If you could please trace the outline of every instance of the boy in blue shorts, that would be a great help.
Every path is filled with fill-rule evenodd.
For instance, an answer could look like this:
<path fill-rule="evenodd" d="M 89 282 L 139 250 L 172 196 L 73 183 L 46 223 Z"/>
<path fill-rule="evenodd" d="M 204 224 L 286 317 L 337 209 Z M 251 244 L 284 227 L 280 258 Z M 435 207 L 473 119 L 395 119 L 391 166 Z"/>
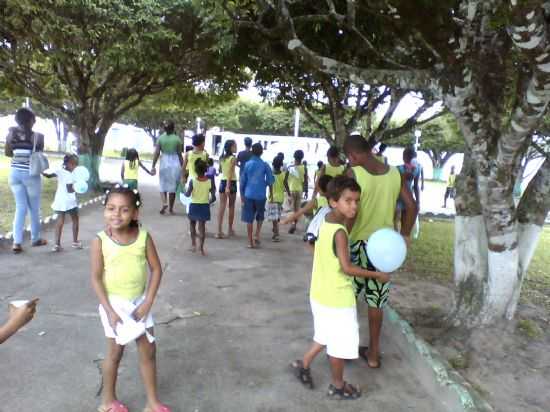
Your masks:
<path fill-rule="evenodd" d="M 260 143 L 255 143 L 252 147 L 252 156 L 246 163 L 240 182 L 240 187 L 241 193 L 245 195 L 242 201 L 242 221 L 247 223 L 248 245 L 249 248 L 256 248 L 260 243 L 260 234 L 265 212 L 266 198 L 266 188 L 274 183 L 274 178 L 270 166 L 260 158 L 264 150 Z M 253 223 L 255 219 L 257 223 L 254 239 L 253 236 Z"/>
<path fill-rule="evenodd" d="M 349 177 L 353 177 L 361 188 L 360 204 L 357 215 L 347 224 L 350 231 L 350 247 L 351 259 L 354 264 L 368 270 L 375 270 L 367 256 L 367 242 L 371 234 L 382 228 L 393 228 L 395 209 L 397 200 L 399 196 L 404 203 L 405 209 L 401 227 L 401 233 L 409 244 L 410 233 L 415 221 L 417 213 L 417 208 L 410 191 L 406 187 L 405 179 L 401 176 L 397 168 L 382 163 L 373 156 L 371 146 L 366 139 L 359 135 L 352 135 L 347 137 L 344 146 L 344 150 L 350 162 L 351 167 L 347 173 Z M 383 308 L 387 302 L 389 296 L 390 282 L 382 283 L 375 279 L 355 278 L 356 295 L 363 293 L 368 307 L 369 331 L 369 346 L 363 346 L 359 348 L 359 354 L 367 363 L 370 368 L 380 368 L 379 356 L 380 352 L 379 344 L 383 315 Z"/>

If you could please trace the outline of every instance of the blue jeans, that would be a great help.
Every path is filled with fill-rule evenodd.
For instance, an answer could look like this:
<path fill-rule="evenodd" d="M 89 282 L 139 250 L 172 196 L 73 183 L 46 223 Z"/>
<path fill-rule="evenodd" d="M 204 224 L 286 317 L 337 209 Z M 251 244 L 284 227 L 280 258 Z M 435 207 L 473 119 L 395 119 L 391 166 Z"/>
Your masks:
<path fill-rule="evenodd" d="M 9 183 L 15 199 L 16 209 L 13 224 L 13 235 L 14 243 L 18 244 L 22 244 L 26 215 L 28 210 L 30 214 L 31 228 L 31 240 L 34 242 L 41 239 L 40 209 L 41 191 L 41 176 L 28 176 L 30 172 L 11 168 L 9 180 Z"/>

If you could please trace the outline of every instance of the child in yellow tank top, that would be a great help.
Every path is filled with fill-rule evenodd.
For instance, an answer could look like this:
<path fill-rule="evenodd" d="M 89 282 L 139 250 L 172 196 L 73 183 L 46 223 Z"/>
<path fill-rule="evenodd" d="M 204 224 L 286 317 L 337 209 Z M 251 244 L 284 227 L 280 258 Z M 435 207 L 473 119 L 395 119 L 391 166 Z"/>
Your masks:
<path fill-rule="evenodd" d="M 281 222 L 281 224 L 285 225 L 298 220 L 304 215 L 312 217 L 323 207 L 328 206 L 328 199 L 326 198 L 327 188 L 329 184 L 333 177 L 328 175 L 323 175 L 318 179 L 315 192 L 319 194 L 310 200 L 301 208 L 297 211 L 285 217 Z"/>
<path fill-rule="evenodd" d="M 361 395 L 360 389 L 344 381 L 343 373 L 346 359 L 354 359 L 358 358 L 359 331 L 353 282 L 353 277 L 374 278 L 386 283 L 389 279 L 388 274 L 363 269 L 350 262 L 347 222 L 355 217 L 359 205 L 361 189 L 354 179 L 344 176 L 338 176 L 329 183 L 327 193 L 332 211 L 325 217 L 325 221 L 321 226 L 315 248 L 310 291 L 310 302 L 314 320 L 314 332 L 313 343 L 301 359 L 290 363 L 296 376 L 302 384 L 313 387 L 310 366 L 317 355 L 325 348 L 327 353 L 332 371 L 332 381 L 328 389 L 329 397 L 337 399 L 358 399 Z"/>
<path fill-rule="evenodd" d="M 190 249 L 194 254 L 197 250 L 196 240 L 197 236 L 197 222 L 198 224 L 199 250 L 202 256 L 207 256 L 204 247 L 206 232 L 206 222 L 210 220 L 210 201 L 215 195 L 214 188 L 209 178 L 205 176 L 208 167 L 206 162 L 201 159 L 197 159 L 194 166 L 197 173 L 197 177 L 191 180 L 187 188 L 186 196 L 191 197 L 191 204 L 189 205 L 188 216 L 190 224 L 190 228 L 192 245 Z"/>
<path fill-rule="evenodd" d="M 102 401 L 98 411 L 127 411 L 126 406 L 116 398 L 115 385 L 119 364 L 123 354 L 124 345 L 134 340 L 137 344 L 142 373 L 148 375 L 144 379 L 147 396 L 147 404 L 145 410 L 170 412 L 170 408 L 159 401 L 155 381 L 156 373 L 154 325 L 151 310 L 162 278 L 162 270 L 159 258 L 152 238 L 146 231 L 140 228 L 137 220 L 141 201 L 138 190 L 116 185 L 106 194 L 104 215 L 106 227 L 91 244 L 91 260 L 92 264 L 91 283 L 100 303 L 99 308 L 100 316 L 108 343 L 108 354 L 103 363 L 103 382 Z"/>
<path fill-rule="evenodd" d="M 193 146 L 193 150 L 187 151 L 184 156 L 183 164 L 183 168 L 184 172 L 182 175 L 183 182 L 186 183 L 188 179 L 193 179 L 197 177 L 195 165 L 197 160 L 200 159 L 207 163 L 208 159 L 208 153 L 204 150 L 205 144 L 205 138 L 203 134 L 198 134 L 193 136 L 192 141 Z"/>
<path fill-rule="evenodd" d="M 124 184 L 125 184 L 131 189 L 138 189 L 138 174 L 140 166 L 144 170 L 150 175 L 153 175 L 151 171 L 146 167 L 139 158 L 139 155 L 136 149 L 131 148 L 127 150 L 125 160 L 121 167 L 121 178 Z"/>
<path fill-rule="evenodd" d="M 282 171 L 283 163 L 283 158 L 277 155 L 273 160 L 272 165 L 274 178 L 275 180 L 273 184 L 269 186 L 269 201 L 266 210 L 266 218 L 272 222 L 273 227 L 272 232 L 273 232 L 272 239 L 273 242 L 280 242 L 279 223 L 282 214 L 284 199 L 284 183 L 285 175 Z"/>

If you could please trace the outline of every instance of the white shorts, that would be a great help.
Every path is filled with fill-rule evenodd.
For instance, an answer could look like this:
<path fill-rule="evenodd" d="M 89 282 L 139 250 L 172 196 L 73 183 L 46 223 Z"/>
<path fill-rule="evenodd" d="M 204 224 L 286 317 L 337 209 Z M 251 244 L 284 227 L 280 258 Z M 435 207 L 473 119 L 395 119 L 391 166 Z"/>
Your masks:
<path fill-rule="evenodd" d="M 310 302 L 314 320 L 314 335 L 313 340 L 320 345 L 326 346 L 327 354 L 332 357 L 342 359 L 358 359 L 359 334 L 359 325 L 357 319 L 357 312 L 356 307 L 346 308 L 334 308 L 321 305 L 310 299 Z"/>
<path fill-rule="evenodd" d="M 116 296 L 109 296 L 109 302 L 117 314 L 123 319 L 131 315 L 132 309 L 130 308 L 139 306 L 145 299 L 144 295 L 132 301 L 129 301 L 123 298 Z M 103 325 L 106 337 L 115 339 L 116 335 L 110 324 L 106 311 L 100 303 L 99 308 L 99 312 L 102 324 Z M 146 329 L 154 328 L 154 321 L 151 312 L 149 312 L 144 321 Z"/>

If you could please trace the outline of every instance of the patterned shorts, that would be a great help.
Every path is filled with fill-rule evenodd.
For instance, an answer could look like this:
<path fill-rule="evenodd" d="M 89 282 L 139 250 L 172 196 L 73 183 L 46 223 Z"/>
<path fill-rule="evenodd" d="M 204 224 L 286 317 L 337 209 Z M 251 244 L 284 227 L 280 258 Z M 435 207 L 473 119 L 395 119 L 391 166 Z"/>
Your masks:
<path fill-rule="evenodd" d="M 270 221 L 279 221 L 282 215 L 282 204 L 280 203 L 269 203 L 267 204 L 266 213 L 266 219 Z"/>
<path fill-rule="evenodd" d="M 369 307 L 382 308 L 386 305 L 388 301 L 391 282 L 381 283 L 377 280 L 370 278 L 359 278 L 355 277 L 354 282 L 356 296 L 359 296 L 363 290 L 365 301 Z M 367 242 L 362 240 L 351 243 L 350 250 L 351 260 L 353 264 L 359 266 L 364 269 L 374 271 L 376 270 L 369 260 L 367 254 Z"/>

